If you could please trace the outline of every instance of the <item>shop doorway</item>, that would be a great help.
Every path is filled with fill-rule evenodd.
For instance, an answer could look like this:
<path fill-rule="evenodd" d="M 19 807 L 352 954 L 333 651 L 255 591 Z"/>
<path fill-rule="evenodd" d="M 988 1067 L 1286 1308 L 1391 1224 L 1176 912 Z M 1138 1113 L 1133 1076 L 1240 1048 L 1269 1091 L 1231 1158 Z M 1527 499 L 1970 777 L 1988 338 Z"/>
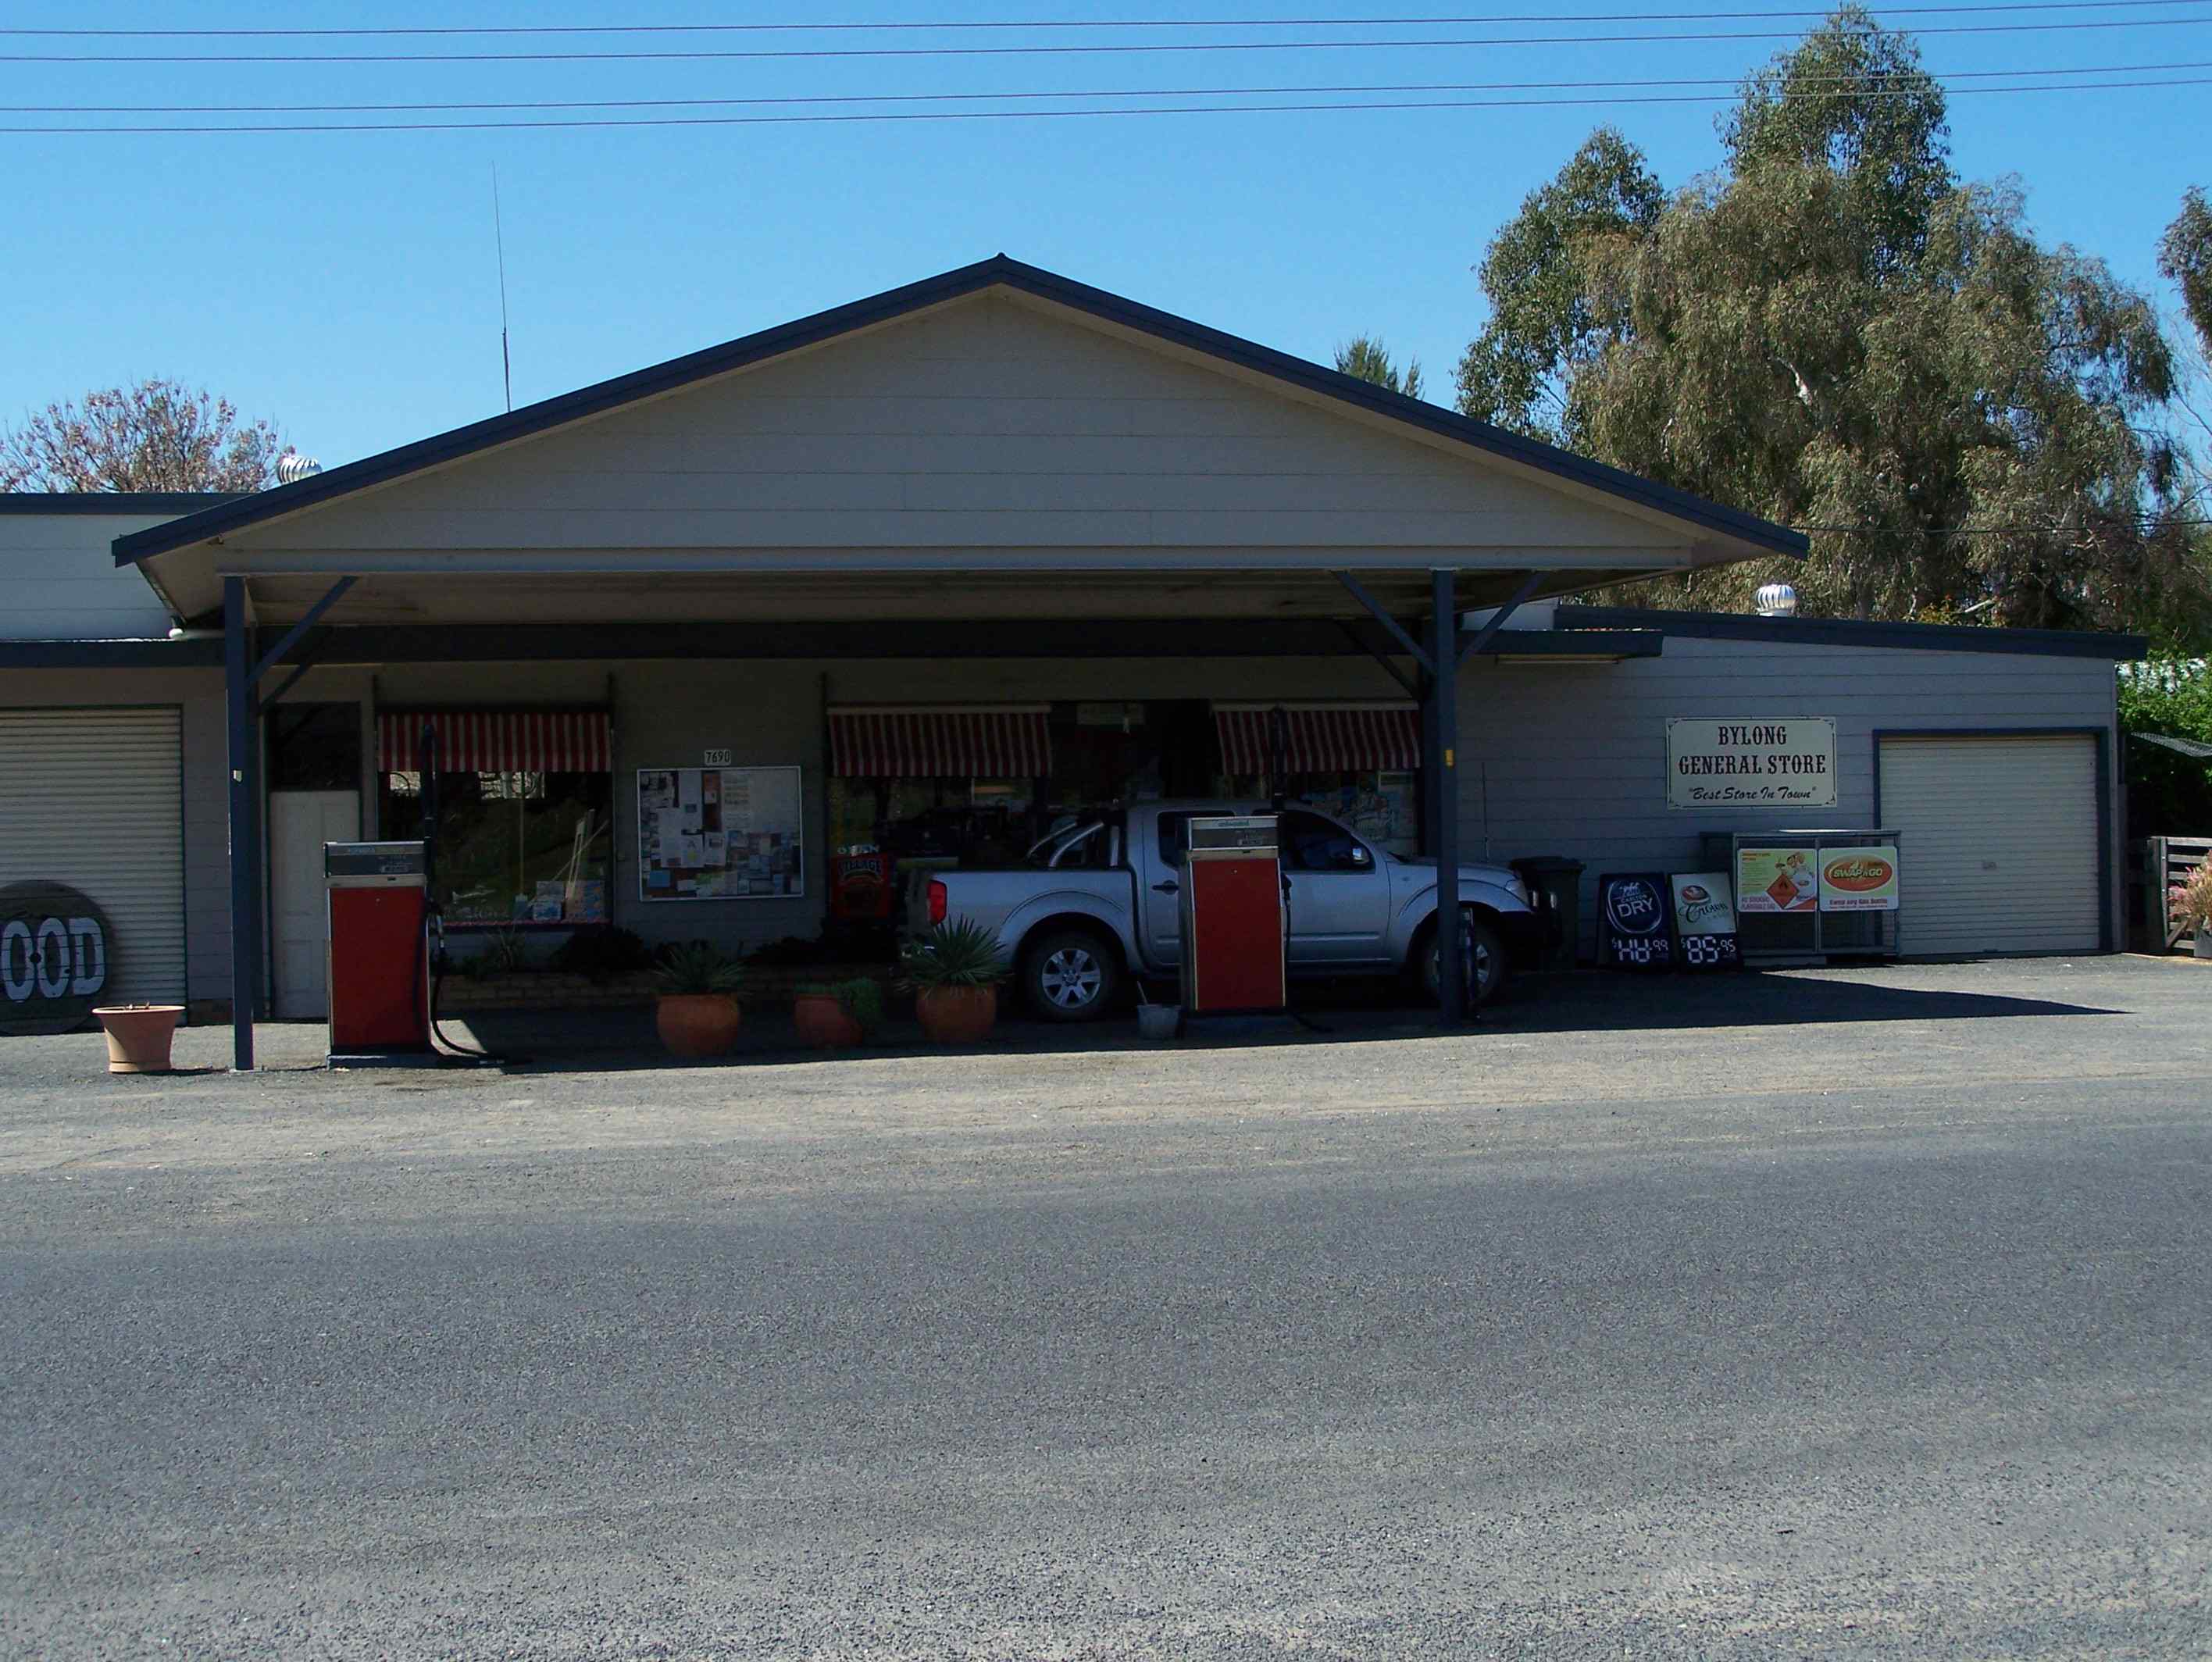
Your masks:
<path fill-rule="evenodd" d="M 356 840 L 362 836 L 361 709 L 357 703 L 282 705 L 270 713 L 267 730 L 270 983 L 272 1011 L 278 1019 L 310 1020 L 326 1016 L 328 940 L 323 849 L 325 842 Z"/>
<path fill-rule="evenodd" d="M 361 796 L 357 791 L 322 792 L 272 792 L 270 799 L 270 842 L 272 905 L 273 1008 L 278 1019 L 310 1020 L 327 1016 L 327 916 L 323 866 L 323 844 L 359 839 Z"/>

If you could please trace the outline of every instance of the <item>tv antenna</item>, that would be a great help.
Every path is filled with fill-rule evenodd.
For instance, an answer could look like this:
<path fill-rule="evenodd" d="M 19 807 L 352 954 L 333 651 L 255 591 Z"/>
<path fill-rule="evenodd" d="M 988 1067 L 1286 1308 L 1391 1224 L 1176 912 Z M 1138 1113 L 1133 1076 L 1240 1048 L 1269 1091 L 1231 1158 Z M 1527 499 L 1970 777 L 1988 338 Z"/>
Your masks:
<path fill-rule="evenodd" d="M 492 166 L 492 180 L 495 215 L 495 229 L 501 320 L 501 334 L 503 382 L 506 408 L 510 414 L 513 408 L 511 361 L 509 351 L 507 299 L 504 264 L 503 236 L 495 161 Z"/>

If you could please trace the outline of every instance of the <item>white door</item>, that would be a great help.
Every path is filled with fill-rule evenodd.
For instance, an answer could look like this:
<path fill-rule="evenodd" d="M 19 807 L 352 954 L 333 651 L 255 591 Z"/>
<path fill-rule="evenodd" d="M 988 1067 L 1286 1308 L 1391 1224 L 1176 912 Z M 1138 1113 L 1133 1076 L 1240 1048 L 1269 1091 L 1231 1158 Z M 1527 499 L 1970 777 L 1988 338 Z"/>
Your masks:
<path fill-rule="evenodd" d="M 180 714 L 172 707 L 0 708 L 0 889 L 15 883 L 56 882 L 77 890 L 105 912 L 113 935 L 106 943 L 105 1001 L 185 1002 L 187 988 Z"/>
<path fill-rule="evenodd" d="M 1880 759 L 1881 824 L 1899 832 L 1902 948 L 1908 955 L 2093 953 L 2102 949 L 2097 753 L 2094 738 L 2086 736 L 1883 738 Z"/>
<path fill-rule="evenodd" d="M 360 795 L 353 791 L 271 792 L 268 798 L 274 974 L 274 1011 L 278 1019 L 316 1019 L 327 1016 L 327 915 L 322 848 L 325 842 L 357 840 L 360 835 Z"/>

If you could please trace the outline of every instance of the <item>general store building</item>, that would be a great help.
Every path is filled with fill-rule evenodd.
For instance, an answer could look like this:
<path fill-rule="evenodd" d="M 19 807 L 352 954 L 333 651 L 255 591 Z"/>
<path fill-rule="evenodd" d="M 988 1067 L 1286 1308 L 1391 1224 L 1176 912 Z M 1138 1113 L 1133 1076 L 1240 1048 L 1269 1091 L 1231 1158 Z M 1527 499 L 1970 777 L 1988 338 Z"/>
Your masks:
<path fill-rule="evenodd" d="M 313 1016 L 322 1005 L 321 843 L 411 834 L 428 764 L 443 780 L 441 878 L 456 930 L 629 928 L 650 941 L 805 937 L 868 901 L 868 876 L 1009 858 L 1062 817 L 1112 800 L 1285 789 L 1345 818 L 1382 850 L 1494 860 L 1561 853 L 1601 870 L 1692 867 L 1705 831 L 1816 824 L 1895 828 L 1905 840 L 1912 953 L 2097 952 L 2117 945 L 2114 659 L 2142 649 L 2122 637 L 1611 610 L 1555 603 L 1628 579 L 1803 551 L 1797 534 L 1001 257 L 251 496 L 232 499 L 9 499 L 0 517 L 0 579 L 12 597 L 0 654 L 0 882 L 69 882 L 112 917 L 114 994 Z M 1682 806 L 1669 776 L 1668 719 L 1828 724 L 1832 802 Z"/>

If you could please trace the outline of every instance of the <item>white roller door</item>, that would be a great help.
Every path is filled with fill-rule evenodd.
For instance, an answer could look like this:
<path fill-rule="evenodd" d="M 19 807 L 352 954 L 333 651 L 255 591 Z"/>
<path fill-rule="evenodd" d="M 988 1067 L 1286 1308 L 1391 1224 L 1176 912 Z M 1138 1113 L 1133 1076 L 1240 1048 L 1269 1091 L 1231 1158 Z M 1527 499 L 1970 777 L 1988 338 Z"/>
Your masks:
<path fill-rule="evenodd" d="M 2101 949 L 2097 749 L 2092 736 L 1921 737 L 1884 737 L 1880 755 L 1881 822 L 1899 833 L 1903 948 L 1908 955 L 2093 953 Z"/>
<path fill-rule="evenodd" d="M 42 880 L 67 884 L 98 904 L 112 925 L 106 998 L 181 1003 L 186 992 L 179 713 L 175 707 L 0 709 L 0 884 Z"/>

